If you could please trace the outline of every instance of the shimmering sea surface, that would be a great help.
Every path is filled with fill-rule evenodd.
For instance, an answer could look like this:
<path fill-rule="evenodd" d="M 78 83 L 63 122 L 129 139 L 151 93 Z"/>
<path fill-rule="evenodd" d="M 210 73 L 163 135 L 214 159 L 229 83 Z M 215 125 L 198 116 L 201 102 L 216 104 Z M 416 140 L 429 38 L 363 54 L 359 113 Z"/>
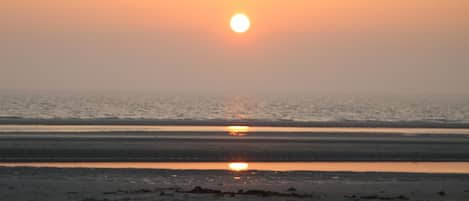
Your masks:
<path fill-rule="evenodd" d="M 199 120 L 246 120 L 313 122 L 371 121 L 388 122 L 404 122 L 411 121 L 453 123 L 469 123 L 469 97 L 465 96 L 358 96 L 347 95 L 337 96 L 316 95 L 312 94 L 302 95 L 252 95 L 246 96 L 234 95 L 198 95 L 176 94 L 146 93 L 86 93 L 58 92 L 49 93 L 35 92 L 0 92 L 0 119 L 110 119 Z"/>

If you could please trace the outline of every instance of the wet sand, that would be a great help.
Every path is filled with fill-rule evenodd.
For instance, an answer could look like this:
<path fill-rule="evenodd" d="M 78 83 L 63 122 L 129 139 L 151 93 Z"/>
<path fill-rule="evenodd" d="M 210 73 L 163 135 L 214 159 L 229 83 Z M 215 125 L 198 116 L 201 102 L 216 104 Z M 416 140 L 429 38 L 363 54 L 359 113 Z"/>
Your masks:
<path fill-rule="evenodd" d="M 342 133 L 342 128 L 330 132 L 318 131 L 247 131 L 239 127 L 233 131 L 141 131 L 69 131 L 59 130 L 42 132 L 26 131 L 5 131 L 0 133 L 0 162 L 63 162 L 236 162 L 289 162 L 348 161 L 389 162 L 380 164 L 380 172 L 338 172 L 342 169 L 321 169 L 326 172 L 313 171 L 315 167 L 307 171 L 265 171 L 249 170 L 240 172 L 221 170 L 173 170 L 151 169 L 128 169 L 121 167 L 114 169 L 98 169 L 93 167 L 67 168 L 0 167 L 0 200 L 30 201 L 35 200 L 111 201 L 150 200 L 192 200 L 196 201 L 225 200 L 314 200 L 325 201 L 430 200 L 452 201 L 469 200 L 469 174 L 411 173 L 384 173 L 393 169 L 393 162 L 432 162 L 456 162 L 469 161 L 469 138 L 466 134 L 434 133 L 390 132 L 378 129 L 369 133 L 354 129 Z M 461 163 L 464 170 L 467 163 Z"/>
<path fill-rule="evenodd" d="M 355 133 L 267 132 L 250 132 L 242 136 L 233 136 L 226 132 L 125 132 L 52 132 L 48 133 L 38 132 L 5 132 L 0 134 L 0 162 L 147 162 L 221 162 L 242 161 L 249 162 L 253 161 L 262 162 L 270 161 L 274 162 L 323 161 L 469 161 L 469 139 L 467 135 L 424 134 L 378 133 Z"/>
<path fill-rule="evenodd" d="M 469 162 L 248 162 L 165 162 L 79 162 L 27 162 L 25 163 L 0 163 L 0 167 L 23 167 L 46 168 L 84 168 L 93 169 L 97 168 L 104 169 L 156 169 L 179 170 L 218 170 L 241 171 L 308 171 L 313 172 L 317 171 L 326 172 L 371 172 L 416 173 L 443 174 L 469 174 Z"/>
<path fill-rule="evenodd" d="M 41 200 L 55 201 L 64 200 L 80 201 L 137 200 L 196 200 L 286 200 L 309 200 L 332 201 L 336 200 L 353 201 L 360 200 L 364 201 L 389 200 L 432 200 L 453 201 L 469 200 L 469 174 L 417 174 L 395 173 L 362 173 L 340 172 L 279 172 L 257 171 L 234 172 L 226 171 L 194 171 L 131 169 L 69 169 L 47 168 L 0 168 L 0 197 L 4 200 L 14 200 L 18 201 Z"/>

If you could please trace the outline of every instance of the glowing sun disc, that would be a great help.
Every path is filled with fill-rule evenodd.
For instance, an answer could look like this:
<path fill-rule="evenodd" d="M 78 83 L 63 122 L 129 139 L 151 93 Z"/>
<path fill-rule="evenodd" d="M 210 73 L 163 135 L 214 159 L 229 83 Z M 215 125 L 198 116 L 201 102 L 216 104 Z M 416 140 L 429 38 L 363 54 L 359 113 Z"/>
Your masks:
<path fill-rule="evenodd" d="M 248 31 L 251 25 L 251 23 L 249 18 L 247 15 L 240 13 L 235 15 L 231 18 L 231 20 L 230 25 L 232 30 L 237 33 L 244 33 Z"/>

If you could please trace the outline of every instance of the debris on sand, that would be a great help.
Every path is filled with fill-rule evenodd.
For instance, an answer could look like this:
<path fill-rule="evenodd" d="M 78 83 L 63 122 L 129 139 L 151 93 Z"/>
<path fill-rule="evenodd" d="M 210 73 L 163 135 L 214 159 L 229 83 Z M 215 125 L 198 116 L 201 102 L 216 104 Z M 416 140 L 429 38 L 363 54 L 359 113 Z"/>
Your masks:
<path fill-rule="evenodd" d="M 438 195 L 443 196 L 447 195 L 446 194 L 446 192 L 444 191 L 440 191 L 439 190 Z"/>
<path fill-rule="evenodd" d="M 384 196 L 372 195 L 358 196 L 354 194 L 355 195 L 348 196 L 344 196 L 345 198 L 357 200 L 361 199 L 368 200 L 368 199 L 371 200 L 409 200 L 410 198 L 404 195 L 394 196 Z"/>
<path fill-rule="evenodd" d="M 191 190 L 186 192 L 186 193 L 203 194 L 216 194 L 223 193 L 220 190 L 206 189 L 199 186 L 196 186 L 195 188 Z"/>
<path fill-rule="evenodd" d="M 177 191 L 180 192 L 184 193 L 205 194 L 215 194 L 220 196 L 227 195 L 234 197 L 237 195 L 249 195 L 263 197 L 270 197 L 274 196 L 283 197 L 293 197 L 300 198 L 311 197 L 314 195 L 308 194 L 287 193 L 273 192 L 274 191 L 257 190 L 245 190 L 247 191 L 242 190 L 238 190 L 238 192 L 225 192 L 218 190 L 203 188 L 199 186 L 195 186 L 192 190 L 188 191 Z"/>
<path fill-rule="evenodd" d="M 296 190 L 296 188 L 292 187 L 291 187 L 286 190 L 289 192 L 295 192 Z"/>

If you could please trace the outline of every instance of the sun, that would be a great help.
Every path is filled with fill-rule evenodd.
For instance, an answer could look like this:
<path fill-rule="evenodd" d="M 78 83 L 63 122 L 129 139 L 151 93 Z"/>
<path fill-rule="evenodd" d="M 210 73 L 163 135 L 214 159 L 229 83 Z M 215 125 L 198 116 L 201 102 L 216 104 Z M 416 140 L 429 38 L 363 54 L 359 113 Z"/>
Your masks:
<path fill-rule="evenodd" d="M 250 29 L 251 23 L 249 18 L 246 14 L 242 13 L 237 13 L 239 14 L 235 14 L 231 19 L 230 25 L 232 30 L 237 33 L 244 33 L 246 32 Z"/>

